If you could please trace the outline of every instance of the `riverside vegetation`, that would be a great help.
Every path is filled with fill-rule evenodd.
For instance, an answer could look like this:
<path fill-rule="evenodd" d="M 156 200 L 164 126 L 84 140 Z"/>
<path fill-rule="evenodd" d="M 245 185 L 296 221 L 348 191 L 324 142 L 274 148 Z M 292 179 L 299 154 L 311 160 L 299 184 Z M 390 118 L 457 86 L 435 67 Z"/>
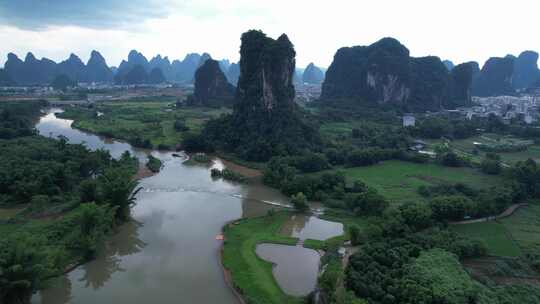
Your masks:
<path fill-rule="evenodd" d="M 62 115 L 73 118 L 77 127 L 98 133 L 126 139 L 144 146 L 172 147 L 181 142 L 181 147 L 189 151 L 224 153 L 264 168 L 263 182 L 292 197 L 298 211 L 307 212 L 305 200 L 320 201 L 328 210 L 324 217 L 343 222 L 348 229 L 344 236 L 320 242 L 308 241 L 303 245 L 325 250 L 325 255 L 321 260 L 324 270 L 319 279 L 320 298 L 326 303 L 447 303 L 451 304 L 486 303 L 538 303 L 540 299 L 538 280 L 540 255 L 534 234 L 538 218 L 540 167 L 531 157 L 540 136 L 536 127 L 513 122 L 509 127 L 496 117 L 471 121 L 442 114 L 437 116 L 419 115 L 415 127 L 403 127 L 398 118 L 407 110 L 440 107 L 447 92 L 462 96 L 466 88 L 445 87 L 450 76 L 455 81 L 462 79 L 443 70 L 436 58 L 413 59 L 403 46 L 392 40 L 384 40 L 369 48 L 346 53 L 332 70 L 336 79 L 345 74 L 344 65 L 362 63 L 367 52 L 376 54 L 371 57 L 384 67 L 392 68 L 393 53 L 397 52 L 403 60 L 397 65 L 404 84 L 415 89 L 410 105 L 380 104 L 376 90 L 366 87 L 360 92 L 351 91 L 352 86 L 335 88 L 328 82 L 322 99 L 303 108 L 294 103 L 293 78 L 295 51 L 286 34 L 275 40 L 258 31 L 249 31 L 242 36 L 240 75 L 236 99 L 232 110 L 185 107 L 172 108 L 165 104 L 128 102 L 99 104 L 96 109 L 73 108 Z M 273 280 L 270 264 L 258 258 L 254 246 L 261 241 L 294 244 L 296 240 L 276 234 L 285 215 L 272 213 L 265 217 L 241 221 L 225 228 L 223 264 L 230 271 L 233 285 L 240 289 L 247 303 L 297 303 L 304 300 L 286 295 Z M 459 149 L 459 143 L 483 135 L 479 130 L 528 142 L 528 149 L 516 151 L 485 149 L 481 151 Z M 519 202 L 531 205 L 511 217 L 495 222 L 456 226 L 451 222 L 495 216 Z M 439 105 L 424 105 L 430 92 L 422 91 L 422 84 L 428 83 L 441 99 Z M 337 250 L 348 239 L 355 250 L 345 263 Z M 433 67 L 433 76 L 414 83 L 414 79 Z M 425 139 L 422 149 L 432 152 L 433 158 L 415 148 L 419 138 Z M 486 259 L 491 263 L 487 270 L 477 265 Z M 450 104 L 461 104 L 471 102 L 457 97 Z M 367 75 L 366 66 L 357 67 L 363 76 Z M 375 79 L 386 79 L 383 69 Z M 414 65 L 414 71 L 405 70 L 410 63 Z M 228 175 L 213 170 L 215 176 Z M 131 138 L 132 134 L 141 134 L 139 138 Z M 97 108 L 105 114 L 98 117 Z M 523 283 L 524 274 L 530 281 Z"/>
<path fill-rule="evenodd" d="M 127 152 L 118 160 L 113 159 L 108 152 L 98 150 L 93 152 L 81 145 L 68 144 L 65 138 L 54 140 L 36 135 L 31 122 L 39 114 L 40 104 L 28 103 L 0 103 L 1 128 L 0 141 L 0 209 L 3 215 L 0 224 L 1 237 L 0 244 L 0 302 L 5 303 L 27 303 L 32 293 L 43 286 L 50 277 L 61 274 L 70 266 L 92 258 L 103 244 L 106 236 L 114 230 L 115 226 L 129 220 L 129 209 L 134 203 L 137 185 L 131 178 L 135 173 L 139 162 Z"/>

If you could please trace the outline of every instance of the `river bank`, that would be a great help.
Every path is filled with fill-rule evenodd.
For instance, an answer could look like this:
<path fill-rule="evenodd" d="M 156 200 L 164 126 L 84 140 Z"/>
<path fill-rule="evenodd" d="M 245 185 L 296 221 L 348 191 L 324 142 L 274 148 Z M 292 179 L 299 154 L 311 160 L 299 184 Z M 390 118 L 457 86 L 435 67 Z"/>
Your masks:
<path fill-rule="evenodd" d="M 176 157 L 170 152 L 134 148 L 127 143 L 79 131 L 71 127 L 72 121 L 59 118 L 54 115 L 60 109 L 51 109 L 41 118 L 36 127 L 41 134 L 54 138 L 60 135 L 65 136 L 70 143 L 82 143 L 92 150 L 105 149 L 118 159 L 127 150 L 141 161 L 146 161 L 149 153 L 163 162 L 163 168 L 159 173 L 151 175 L 142 165 L 136 176 L 143 188 L 136 196 L 136 204 L 132 209 L 132 221 L 121 226 L 110 238 L 107 245 L 94 260 L 76 267 L 70 272 L 54 280 L 51 285 L 33 297 L 32 304 L 53 304 L 110 302 L 116 299 L 121 302 L 144 303 L 155 301 L 169 303 L 178 301 L 178 295 L 182 294 L 182 301 L 193 303 L 238 303 L 238 299 L 224 279 L 223 269 L 220 265 L 220 254 L 222 242 L 215 238 L 228 222 L 247 217 L 258 217 L 267 214 L 274 204 L 285 204 L 288 200 L 278 192 L 259 184 L 239 184 L 210 178 L 210 167 L 200 164 L 186 164 L 187 155 L 180 153 Z M 220 159 L 215 159 L 213 166 L 226 166 Z"/>

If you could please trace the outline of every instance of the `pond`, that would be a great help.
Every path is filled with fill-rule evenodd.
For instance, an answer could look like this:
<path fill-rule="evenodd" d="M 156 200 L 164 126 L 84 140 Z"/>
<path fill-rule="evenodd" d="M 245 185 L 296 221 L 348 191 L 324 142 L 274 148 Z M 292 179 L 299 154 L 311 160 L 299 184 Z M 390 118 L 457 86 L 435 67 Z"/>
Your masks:
<path fill-rule="evenodd" d="M 259 257 L 275 264 L 273 268 L 273 274 L 276 280 L 285 293 L 295 296 L 303 296 L 307 295 L 315 289 L 319 270 L 320 256 L 317 251 L 299 246 L 292 246 L 273 244 L 259 244 L 256 248 L 256 252 Z"/>

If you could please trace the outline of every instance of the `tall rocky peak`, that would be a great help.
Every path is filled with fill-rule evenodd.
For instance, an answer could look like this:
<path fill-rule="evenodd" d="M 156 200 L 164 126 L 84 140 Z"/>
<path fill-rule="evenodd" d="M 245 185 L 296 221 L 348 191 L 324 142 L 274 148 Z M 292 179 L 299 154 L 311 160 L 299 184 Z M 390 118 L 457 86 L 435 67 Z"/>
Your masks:
<path fill-rule="evenodd" d="M 485 63 L 477 77 L 475 79 L 473 85 L 473 95 L 479 96 L 515 95 L 515 91 L 512 86 L 512 79 L 514 71 L 514 59 L 508 56 L 503 58 L 497 57 L 492 57 Z"/>
<path fill-rule="evenodd" d="M 329 102 L 344 99 L 352 99 L 360 103 L 390 104 L 414 111 L 437 110 L 442 107 L 453 106 L 455 99 L 459 98 L 456 92 L 466 90 L 469 86 L 460 81 L 456 83 L 444 63 L 437 57 L 432 56 L 419 58 L 410 57 L 408 49 L 395 39 L 391 38 L 385 38 L 369 46 L 357 46 L 340 48 L 336 53 L 333 61 L 326 74 L 322 89 L 321 98 Z"/>
<path fill-rule="evenodd" d="M 295 68 L 295 50 L 285 33 L 276 40 L 268 37 L 261 31 L 252 30 L 243 34 L 241 38 L 240 59 L 240 75 L 236 92 L 234 109 L 232 114 L 209 122 L 203 131 L 203 138 L 210 140 L 224 150 L 233 152 L 246 160 L 267 161 L 270 157 L 286 153 L 297 153 L 301 150 L 308 149 L 316 142 L 321 142 L 318 133 L 302 119 L 300 110 L 294 101 L 293 75 Z"/>
<path fill-rule="evenodd" d="M 240 74 L 240 68 L 239 64 L 235 63 L 232 63 L 229 67 L 226 75 L 229 82 L 234 85 L 236 86 L 237 85 Z"/>
<path fill-rule="evenodd" d="M 240 52 L 241 56 L 240 63 L 240 75 L 236 94 L 237 100 L 237 110 L 241 112 L 258 112 L 269 113 L 273 111 L 291 111 L 294 106 L 294 100 L 295 90 L 293 84 L 293 75 L 295 68 L 295 51 L 292 44 L 284 33 L 277 40 L 267 37 L 263 32 L 251 30 L 243 34 L 241 39 L 242 43 Z"/>
<path fill-rule="evenodd" d="M 478 69 L 478 64 L 475 62 L 468 62 L 457 65 L 453 68 L 450 73 L 451 77 L 450 88 L 450 96 L 454 96 L 450 103 L 445 105 L 446 108 L 453 108 L 462 106 L 466 106 L 470 105 L 471 101 L 472 93 L 472 85 L 475 72 L 475 68 Z"/>
<path fill-rule="evenodd" d="M 235 91 L 235 87 L 228 82 L 226 77 L 220 67 L 220 64 L 217 60 L 209 59 L 204 62 L 202 66 L 198 68 L 195 74 L 195 88 L 194 93 L 190 101 L 190 103 L 207 106 L 219 106 L 232 103 Z"/>
<path fill-rule="evenodd" d="M 410 95 L 406 101 L 406 108 L 414 110 L 438 110 L 444 107 L 449 98 L 449 88 L 450 82 L 448 70 L 439 58 L 434 56 L 429 56 L 418 58 L 411 58 Z"/>
<path fill-rule="evenodd" d="M 514 62 L 514 66 L 512 84 L 514 89 L 525 89 L 531 86 L 540 76 L 540 72 L 538 68 L 538 64 L 539 54 L 533 51 L 524 51 L 516 58 Z"/>
<path fill-rule="evenodd" d="M 87 80 L 90 82 L 109 82 L 113 80 L 113 73 L 111 69 L 107 65 L 106 61 L 102 55 L 98 51 L 93 50 L 89 59 L 86 66 L 87 76 Z"/>
<path fill-rule="evenodd" d="M 25 58 L 25 63 L 32 63 L 37 61 L 37 60 L 33 54 L 32 52 L 28 52 Z"/>
<path fill-rule="evenodd" d="M 320 68 L 316 66 L 315 65 L 314 63 L 310 63 L 306 68 L 303 73 L 302 77 L 302 81 L 305 83 L 314 84 L 320 84 L 323 82 L 324 78 L 324 74 Z"/>

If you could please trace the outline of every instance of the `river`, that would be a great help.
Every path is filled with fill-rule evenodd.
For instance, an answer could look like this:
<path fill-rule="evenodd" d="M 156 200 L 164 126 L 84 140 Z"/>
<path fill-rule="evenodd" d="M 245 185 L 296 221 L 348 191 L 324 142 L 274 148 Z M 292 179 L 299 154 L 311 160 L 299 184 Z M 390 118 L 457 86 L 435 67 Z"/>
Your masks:
<path fill-rule="evenodd" d="M 126 143 L 101 137 L 71 128 L 72 121 L 58 118 L 53 114 L 60 109 L 50 109 L 35 126 L 41 135 L 55 137 L 62 135 L 68 138 L 70 143 L 82 143 L 91 149 L 106 149 L 116 158 L 127 150 L 145 162 L 149 153 L 163 161 L 164 167 L 158 174 L 141 180 L 140 185 L 145 189 L 137 194 L 137 204 L 132 210 L 133 221 L 120 227 L 96 259 L 53 281 L 51 286 L 34 295 L 32 302 L 38 304 L 137 303 L 237 303 L 235 296 L 225 281 L 219 260 L 221 241 L 216 241 L 216 236 L 227 222 L 240 218 L 265 214 L 272 206 L 264 202 L 285 204 L 288 200 L 277 191 L 259 184 L 243 185 L 212 179 L 209 172 L 212 166 L 186 165 L 187 156 L 173 157 L 172 153 L 135 149 Z M 216 159 L 213 166 L 221 168 L 224 164 Z"/>

